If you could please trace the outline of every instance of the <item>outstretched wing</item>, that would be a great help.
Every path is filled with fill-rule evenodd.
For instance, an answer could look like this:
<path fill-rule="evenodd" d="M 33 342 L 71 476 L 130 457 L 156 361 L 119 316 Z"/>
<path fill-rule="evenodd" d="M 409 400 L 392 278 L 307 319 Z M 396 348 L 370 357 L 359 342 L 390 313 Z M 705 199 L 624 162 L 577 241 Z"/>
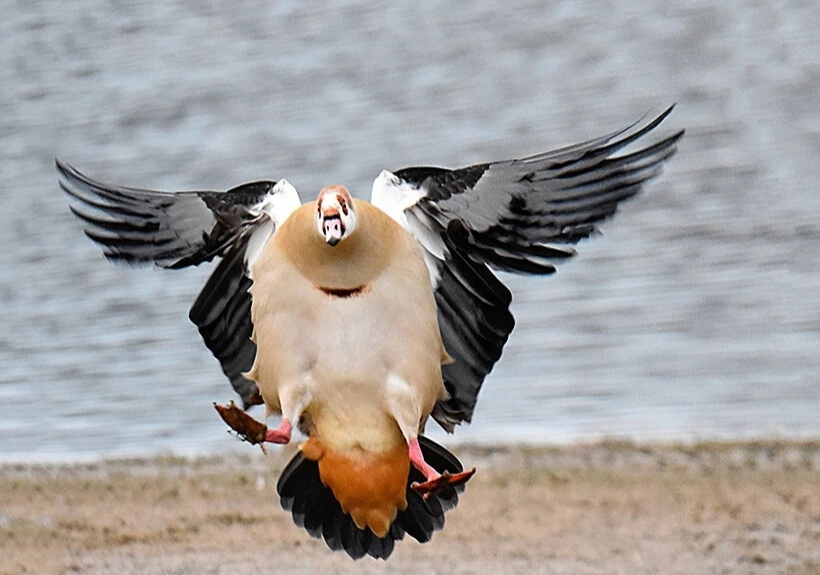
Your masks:
<path fill-rule="evenodd" d="M 69 208 L 84 222 L 86 235 L 102 246 L 107 258 L 134 264 L 153 263 L 166 268 L 176 269 L 199 264 L 224 255 L 231 247 L 245 242 L 260 223 L 269 217 L 263 210 L 265 201 L 277 182 L 262 181 L 241 185 L 226 192 L 198 191 L 171 193 L 104 184 L 90 178 L 58 159 L 56 163 L 61 188 L 77 201 Z"/>
<path fill-rule="evenodd" d="M 107 258 L 132 264 L 154 264 L 173 270 L 222 258 L 192 307 L 189 317 L 197 326 L 207 346 L 221 363 L 224 372 L 247 406 L 262 402 L 255 384 L 240 375 L 251 368 L 256 349 L 250 338 L 252 330 L 250 311 L 251 297 L 247 290 L 251 282 L 247 275 L 247 261 L 274 230 L 273 219 L 286 217 L 288 208 L 298 206 L 298 196 L 291 186 L 293 197 L 277 202 L 277 182 L 261 181 L 245 184 L 224 192 L 200 191 L 170 193 L 104 184 L 90 178 L 58 159 L 56 163 L 61 188 L 74 200 L 69 209 L 84 222 L 85 235 L 102 246 Z"/>
<path fill-rule="evenodd" d="M 470 420 L 482 382 L 499 357 L 515 322 L 509 310 L 511 294 L 490 269 L 529 274 L 552 274 L 557 263 L 574 255 L 575 251 L 565 244 L 574 244 L 593 233 L 597 223 L 615 212 L 619 203 L 637 194 L 645 182 L 660 173 L 663 163 L 674 154 L 683 130 L 636 149 L 619 153 L 657 127 L 674 108 L 670 107 L 656 117 L 644 118 L 624 129 L 586 142 L 521 159 L 479 164 L 455 170 L 433 167 L 410 167 L 391 173 L 383 171 L 374 183 L 371 201 L 412 232 L 424 249 L 438 308 L 438 318 L 445 347 L 455 361 L 441 368 L 450 397 L 438 403 L 433 415 L 446 430 L 461 422 Z"/>

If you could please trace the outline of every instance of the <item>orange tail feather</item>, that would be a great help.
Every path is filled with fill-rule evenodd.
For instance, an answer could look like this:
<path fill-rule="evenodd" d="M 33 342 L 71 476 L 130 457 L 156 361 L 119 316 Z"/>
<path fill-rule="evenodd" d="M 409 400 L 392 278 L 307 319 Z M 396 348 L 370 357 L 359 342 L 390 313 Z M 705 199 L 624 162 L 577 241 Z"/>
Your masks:
<path fill-rule="evenodd" d="M 400 443 L 392 450 L 380 453 L 368 452 L 360 449 L 343 453 L 330 449 L 318 439 L 310 438 L 300 448 L 306 458 L 318 462 L 320 478 L 323 484 L 331 490 L 344 512 L 349 514 L 359 529 L 369 528 L 377 537 L 385 537 L 398 512 L 407 508 L 406 489 L 410 465 L 407 446 Z"/>

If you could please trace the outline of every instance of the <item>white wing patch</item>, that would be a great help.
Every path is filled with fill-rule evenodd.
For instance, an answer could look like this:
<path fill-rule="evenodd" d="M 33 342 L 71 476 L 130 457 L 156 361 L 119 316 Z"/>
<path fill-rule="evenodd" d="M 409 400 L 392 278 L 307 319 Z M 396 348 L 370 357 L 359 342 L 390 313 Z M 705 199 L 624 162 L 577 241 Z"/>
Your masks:
<path fill-rule="evenodd" d="M 427 219 L 427 215 L 411 210 L 404 213 L 407 224 L 404 228 L 408 229 L 423 249 L 423 256 L 430 275 L 431 284 L 434 290 L 438 286 L 440 278 L 440 272 L 439 268 L 444 262 L 447 249 L 441 237 L 434 233 L 431 228 L 424 225 L 423 220 Z"/>
<path fill-rule="evenodd" d="M 370 202 L 388 215 L 413 235 L 424 251 L 424 259 L 430 275 L 430 279 L 433 289 L 437 287 L 440 277 L 439 267 L 445 259 L 447 249 L 442 239 L 431 230 L 434 229 L 427 224 L 427 215 L 412 209 L 426 194 L 424 190 L 401 180 L 389 171 L 383 170 L 373 182 Z"/>
<path fill-rule="evenodd" d="M 281 179 L 274 186 L 260 207 L 261 211 L 269 215 L 277 228 L 297 209 L 301 206 L 301 202 L 299 198 L 297 190 L 286 179 Z"/>
<path fill-rule="evenodd" d="M 370 203 L 382 210 L 404 227 L 409 230 L 404 212 L 415 204 L 426 195 L 423 189 L 415 187 L 403 181 L 387 170 L 383 170 L 373 182 Z"/>
<path fill-rule="evenodd" d="M 275 231 L 301 204 L 297 191 L 287 180 L 283 179 L 277 182 L 265 198 L 258 208 L 260 212 L 265 214 L 269 217 L 258 225 L 249 238 L 245 255 L 246 272 L 249 278 L 252 279 L 252 267 L 260 256 L 265 245 Z"/>
<path fill-rule="evenodd" d="M 253 266 L 260 256 L 265 245 L 275 230 L 275 226 L 272 220 L 267 219 L 258 226 L 249 237 L 245 254 L 246 273 L 250 279 L 253 279 L 252 271 Z"/>

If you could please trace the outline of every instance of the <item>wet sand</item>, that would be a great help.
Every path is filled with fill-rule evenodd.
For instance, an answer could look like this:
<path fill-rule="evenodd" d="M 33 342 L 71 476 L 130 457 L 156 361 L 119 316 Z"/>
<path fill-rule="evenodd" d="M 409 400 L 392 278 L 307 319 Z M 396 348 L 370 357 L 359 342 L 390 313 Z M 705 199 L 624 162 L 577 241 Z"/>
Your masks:
<path fill-rule="evenodd" d="M 463 448 L 457 451 L 464 462 L 480 469 L 442 530 L 426 545 L 403 540 L 387 563 L 366 558 L 355 563 L 345 555 L 332 552 L 293 523 L 276 499 L 274 483 L 289 453 L 273 453 L 267 458 L 250 449 L 248 455 L 192 460 L 169 458 L 104 462 L 87 465 L 7 465 L 0 468 L 0 573 L 236 574 L 298 572 L 378 573 L 765 573 L 818 574 L 820 566 L 820 442 L 772 442 L 665 445 L 609 442 L 553 448 Z"/>

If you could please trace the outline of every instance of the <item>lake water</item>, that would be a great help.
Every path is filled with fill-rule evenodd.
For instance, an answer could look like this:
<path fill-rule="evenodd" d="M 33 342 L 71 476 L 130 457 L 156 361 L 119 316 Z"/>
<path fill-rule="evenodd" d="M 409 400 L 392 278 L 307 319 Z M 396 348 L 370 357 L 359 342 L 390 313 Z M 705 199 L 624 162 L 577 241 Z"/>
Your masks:
<path fill-rule="evenodd" d="M 679 103 L 666 128 L 689 130 L 665 173 L 579 249 L 579 256 L 548 278 L 504 277 L 513 290 L 518 324 L 500 362 L 485 384 L 472 425 L 447 441 L 561 443 L 612 437 L 642 441 L 764 437 L 820 438 L 820 41 L 817 2 L 626 2 L 464 2 L 458 8 L 428 0 L 402 7 L 376 2 L 111 3 L 85 1 L 11 3 L 0 21 L 0 204 L 4 214 L 0 240 L 0 461 L 46 461 L 166 453 L 209 453 L 248 448 L 228 436 L 210 403 L 233 398 L 227 382 L 186 316 L 208 269 L 173 272 L 112 266 L 82 234 L 55 182 L 55 155 L 102 181 L 160 189 L 224 189 L 251 179 L 287 177 L 308 201 L 327 183 L 341 182 L 363 197 L 380 169 L 425 164 L 457 166 L 530 154 L 606 133 L 671 100 Z"/>

